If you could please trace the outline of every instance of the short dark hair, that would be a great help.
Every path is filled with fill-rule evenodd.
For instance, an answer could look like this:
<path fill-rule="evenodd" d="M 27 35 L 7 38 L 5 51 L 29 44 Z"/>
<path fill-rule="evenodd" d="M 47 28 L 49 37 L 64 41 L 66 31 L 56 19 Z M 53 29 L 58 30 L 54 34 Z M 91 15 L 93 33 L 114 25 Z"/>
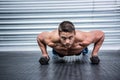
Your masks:
<path fill-rule="evenodd" d="M 62 32 L 73 32 L 74 31 L 75 33 L 75 28 L 72 22 L 68 21 L 64 21 L 60 23 L 58 29 L 59 33 Z"/>

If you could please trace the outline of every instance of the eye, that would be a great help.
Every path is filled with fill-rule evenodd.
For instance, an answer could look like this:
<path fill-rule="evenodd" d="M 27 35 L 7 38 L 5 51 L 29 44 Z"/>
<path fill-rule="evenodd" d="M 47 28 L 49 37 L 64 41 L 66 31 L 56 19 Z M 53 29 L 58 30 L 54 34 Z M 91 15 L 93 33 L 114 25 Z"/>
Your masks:
<path fill-rule="evenodd" d="M 69 39 L 72 39 L 73 37 L 74 36 L 70 36 Z"/>
<path fill-rule="evenodd" d="M 66 38 L 64 37 L 60 37 L 64 40 L 66 40 Z"/>

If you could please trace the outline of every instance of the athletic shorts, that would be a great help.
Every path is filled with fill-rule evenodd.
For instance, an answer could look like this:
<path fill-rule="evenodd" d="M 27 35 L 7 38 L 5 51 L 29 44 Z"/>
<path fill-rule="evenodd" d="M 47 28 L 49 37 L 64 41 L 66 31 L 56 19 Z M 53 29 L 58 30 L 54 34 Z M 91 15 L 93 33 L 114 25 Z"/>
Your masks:
<path fill-rule="evenodd" d="M 59 57 L 63 57 L 65 56 L 57 52 L 53 49 L 52 48 L 52 52 L 54 55 L 58 55 Z M 82 53 L 80 52 L 80 53 L 74 55 L 80 55 Z"/>
<path fill-rule="evenodd" d="M 89 51 L 87 47 L 83 49 L 80 53 L 74 55 L 76 55 L 76 56 L 81 54 L 82 53 L 84 55 L 88 53 L 88 51 Z M 63 57 L 65 56 L 57 52 L 53 49 L 52 51 L 54 55 L 58 55 L 59 57 Z"/>

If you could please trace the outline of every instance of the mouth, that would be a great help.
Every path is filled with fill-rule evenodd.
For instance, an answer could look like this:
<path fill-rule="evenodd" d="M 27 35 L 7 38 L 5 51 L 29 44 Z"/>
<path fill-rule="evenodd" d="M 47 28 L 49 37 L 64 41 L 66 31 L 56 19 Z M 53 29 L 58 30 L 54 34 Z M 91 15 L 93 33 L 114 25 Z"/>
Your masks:
<path fill-rule="evenodd" d="M 71 46 L 72 45 L 68 44 L 64 46 L 67 48 L 70 48 Z"/>

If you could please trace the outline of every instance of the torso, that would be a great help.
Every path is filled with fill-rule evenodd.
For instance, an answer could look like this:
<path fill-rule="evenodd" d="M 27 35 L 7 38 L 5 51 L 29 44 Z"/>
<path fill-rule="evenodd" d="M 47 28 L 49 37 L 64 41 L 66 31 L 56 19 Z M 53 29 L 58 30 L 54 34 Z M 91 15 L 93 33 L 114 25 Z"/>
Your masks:
<path fill-rule="evenodd" d="M 70 48 L 68 48 L 68 49 L 61 45 L 54 47 L 53 48 L 55 51 L 63 55 L 67 55 L 66 56 L 78 54 L 87 46 L 85 45 L 81 45 L 78 43 L 74 43 L 72 47 Z"/>
<path fill-rule="evenodd" d="M 72 55 L 78 54 L 85 48 L 90 44 L 94 41 L 93 40 L 94 36 L 92 39 L 92 34 L 89 35 L 88 33 L 80 32 L 76 31 L 78 32 L 76 32 L 75 41 L 73 45 L 68 49 L 66 48 L 60 43 L 58 34 L 55 33 L 57 33 L 55 30 L 55 32 L 51 33 L 53 36 L 53 33 L 54 33 L 54 36 L 55 37 L 50 37 L 50 38 L 45 40 L 45 43 L 49 46 L 53 48 L 54 50 L 60 54 L 67 56 Z M 80 33 L 82 34 L 80 36 L 79 32 Z M 53 38 L 52 40 L 50 39 Z"/>

